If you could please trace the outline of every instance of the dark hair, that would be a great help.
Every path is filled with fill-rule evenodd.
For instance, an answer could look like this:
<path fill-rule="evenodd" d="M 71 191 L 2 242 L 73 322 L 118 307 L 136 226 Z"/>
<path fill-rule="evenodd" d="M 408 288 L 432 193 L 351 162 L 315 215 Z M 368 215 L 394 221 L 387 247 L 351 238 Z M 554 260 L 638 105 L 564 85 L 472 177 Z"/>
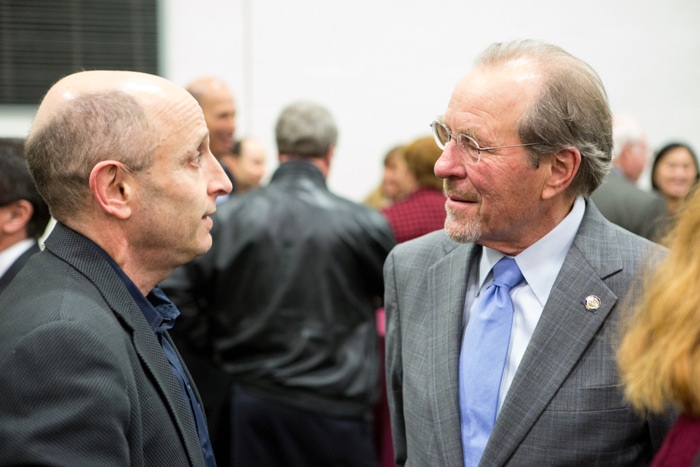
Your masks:
<path fill-rule="evenodd" d="M 691 154 L 696 170 L 696 180 L 700 178 L 700 168 L 696 154 L 691 147 L 684 143 L 676 142 L 671 142 L 662 147 L 656 154 L 653 161 L 650 174 L 651 180 L 651 185 L 654 190 L 660 190 L 654 179 L 654 175 L 658 164 L 667 154 L 673 150 L 680 148 L 684 148 Z"/>
<path fill-rule="evenodd" d="M 37 191 L 29 170 L 24 153 L 24 140 L 19 138 L 0 138 L 0 207 L 21 200 L 26 200 L 32 205 L 33 213 L 26 227 L 28 238 L 39 238 L 44 232 L 48 223 L 50 216 L 48 207 Z"/>

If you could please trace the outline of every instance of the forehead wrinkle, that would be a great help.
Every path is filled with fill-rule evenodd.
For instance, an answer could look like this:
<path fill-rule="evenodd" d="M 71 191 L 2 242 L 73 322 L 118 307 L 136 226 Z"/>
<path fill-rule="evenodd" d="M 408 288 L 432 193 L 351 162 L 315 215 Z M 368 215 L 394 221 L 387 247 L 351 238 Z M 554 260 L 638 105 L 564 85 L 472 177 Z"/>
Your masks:
<path fill-rule="evenodd" d="M 171 99 L 164 100 L 162 99 L 149 106 L 149 118 L 154 125 L 158 125 L 159 130 L 152 133 L 157 137 L 154 142 L 155 147 L 160 151 L 171 152 L 181 157 L 195 150 L 201 143 L 208 133 L 199 105 L 188 93 L 173 95 Z"/>
<path fill-rule="evenodd" d="M 476 117 L 476 121 L 495 126 L 479 128 L 460 128 L 464 134 L 471 136 L 482 146 L 491 146 L 495 144 L 503 144 L 498 140 L 505 135 L 500 132 L 510 133 L 511 129 L 517 135 L 520 118 L 534 102 L 542 84 L 542 73 L 537 64 L 527 59 L 514 60 L 495 66 L 481 65 L 471 70 L 457 85 L 450 103 L 457 120 L 461 114 L 468 116 L 461 121 L 471 121 L 470 116 Z M 464 108 L 465 103 L 469 104 L 469 110 L 460 110 L 460 105 Z M 498 138 L 494 138 L 494 132 L 498 133 Z M 518 111 L 516 116 L 512 110 Z"/>
<path fill-rule="evenodd" d="M 478 129 L 472 126 L 458 126 L 455 128 L 451 128 L 447 123 L 445 118 L 442 118 L 441 122 L 445 125 L 452 134 L 457 135 L 459 134 L 468 136 L 476 141 L 480 145 L 479 141 L 480 133 Z M 457 114 L 465 114 L 470 113 L 465 111 L 458 111 Z"/>

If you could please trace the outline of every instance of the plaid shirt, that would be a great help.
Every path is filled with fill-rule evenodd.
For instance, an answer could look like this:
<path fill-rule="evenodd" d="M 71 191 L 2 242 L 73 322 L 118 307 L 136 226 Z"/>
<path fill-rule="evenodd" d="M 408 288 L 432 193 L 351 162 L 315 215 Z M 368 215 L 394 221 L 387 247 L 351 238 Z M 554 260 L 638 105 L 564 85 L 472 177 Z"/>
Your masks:
<path fill-rule="evenodd" d="M 408 198 L 382 210 L 392 228 L 397 244 L 443 228 L 446 216 L 445 205 L 446 198 L 442 192 L 423 187 L 411 194 Z"/>

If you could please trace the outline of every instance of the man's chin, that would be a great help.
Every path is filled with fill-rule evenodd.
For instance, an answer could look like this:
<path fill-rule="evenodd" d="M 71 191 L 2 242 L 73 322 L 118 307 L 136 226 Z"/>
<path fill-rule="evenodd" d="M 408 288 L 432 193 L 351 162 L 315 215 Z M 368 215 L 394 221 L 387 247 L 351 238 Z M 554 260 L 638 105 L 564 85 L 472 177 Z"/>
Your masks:
<path fill-rule="evenodd" d="M 452 213 L 448 210 L 447 216 L 444 224 L 445 230 L 449 238 L 455 242 L 464 243 L 476 242 L 481 236 L 481 225 L 473 219 L 460 219 L 460 216 Z"/>
<path fill-rule="evenodd" d="M 213 242 L 211 234 L 207 233 L 206 238 L 202 243 L 202 247 L 200 252 L 197 256 L 207 253 L 211 248 L 213 244 Z"/>
<path fill-rule="evenodd" d="M 191 252 L 191 257 L 185 262 L 188 262 L 198 257 L 207 253 L 211 249 L 212 245 L 212 239 L 211 234 L 207 233 L 205 238 L 200 241 L 197 248 L 193 248 Z"/>

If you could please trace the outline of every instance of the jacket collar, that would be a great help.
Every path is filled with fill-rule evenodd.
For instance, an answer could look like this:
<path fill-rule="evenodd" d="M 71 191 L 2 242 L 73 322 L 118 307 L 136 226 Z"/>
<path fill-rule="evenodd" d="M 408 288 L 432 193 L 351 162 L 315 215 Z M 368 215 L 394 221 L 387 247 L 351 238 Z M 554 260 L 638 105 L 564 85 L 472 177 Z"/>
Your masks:
<path fill-rule="evenodd" d="M 286 181 L 284 182 L 294 181 L 302 179 L 311 181 L 316 185 L 320 187 L 326 188 L 326 181 L 321 171 L 311 163 L 303 160 L 290 160 L 280 165 L 271 178 L 271 182 L 275 182 Z"/>

